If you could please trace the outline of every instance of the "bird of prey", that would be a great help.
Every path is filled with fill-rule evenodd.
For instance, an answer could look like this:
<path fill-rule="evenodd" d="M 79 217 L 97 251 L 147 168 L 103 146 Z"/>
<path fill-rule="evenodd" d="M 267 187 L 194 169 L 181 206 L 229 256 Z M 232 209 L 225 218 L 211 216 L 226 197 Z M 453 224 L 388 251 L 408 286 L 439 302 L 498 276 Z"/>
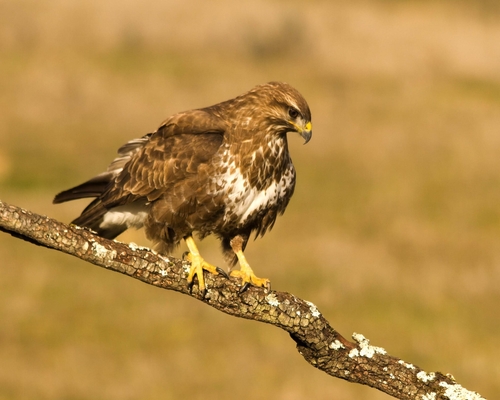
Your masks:
<path fill-rule="evenodd" d="M 251 285 L 269 288 L 269 280 L 255 276 L 243 252 L 252 233 L 260 237 L 274 225 L 276 217 L 284 212 L 294 191 L 296 175 L 288 150 L 287 132 L 298 133 L 307 143 L 312 135 L 311 114 L 308 104 L 299 92 L 287 83 L 271 82 L 259 86 L 233 99 L 204 108 L 177 113 L 164 121 L 156 131 L 127 143 L 118 149 L 118 155 L 104 172 L 82 184 L 55 195 L 54 204 L 82 198 L 95 198 L 72 223 L 89 228 L 104 238 L 113 239 L 128 228 L 145 228 L 146 236 L 155 243 L 160 253 L 167 254 L 184 239 L 189 250 L 187 257 L 191 264 L 187 280 L 191 289 L 196 275 L 200 291 L 206 292 L 203 270 L 216 274 L 221 270 L 206 262 L 200 254 L 193 238 L 194 233 L 201 239 L 212 233 L 221 240 L 224 255 L 232 267 L 239 261 L 240 269 L 231 271 L 230 275 L 241 279 L 242 291 Z"/>

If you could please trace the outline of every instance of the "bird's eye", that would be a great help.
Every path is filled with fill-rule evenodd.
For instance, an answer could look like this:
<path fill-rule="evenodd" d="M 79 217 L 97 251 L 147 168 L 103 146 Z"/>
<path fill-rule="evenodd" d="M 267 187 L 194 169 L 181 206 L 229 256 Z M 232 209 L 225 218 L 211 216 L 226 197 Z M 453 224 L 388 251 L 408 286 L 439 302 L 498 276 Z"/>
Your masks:
<path fill-rule="evenodd" d="M 290 107 L 288 112 L 290 117 L 293 119 L 297 118 L 299 115 L 299 111 L 296 109 L 292 107 Z"/>

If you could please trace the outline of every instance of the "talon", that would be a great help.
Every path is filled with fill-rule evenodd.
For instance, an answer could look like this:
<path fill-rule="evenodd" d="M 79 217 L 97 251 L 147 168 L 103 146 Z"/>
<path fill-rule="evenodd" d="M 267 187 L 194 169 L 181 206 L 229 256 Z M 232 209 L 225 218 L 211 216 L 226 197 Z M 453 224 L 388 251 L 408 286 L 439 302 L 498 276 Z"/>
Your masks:
<path fill-rule="evenodd" d="M 241 288 L 240 289 L 238 293 L 241 294 L 245 292 L 250 286 L 250 282 L 245 282 Z"/>
<path fill-rule="evenodd" d="M 188 286 L 189 294 L 192 295 L 192 289 L 194 285 L 194 280 L 189 281 L 191 282 L 188 281 Z"/>
<path fill-rule="evenodd" d="M 220 267 L 216 267 L 216 271 L 220 274 L 224 276 L 227 279 L 229 279 L 229 275 L 221 268 Z"/>
<path fill-rule="evenodd" d="M 265 278 L 260 278 L 255 275 L 252 270 L 248 270 L 246 266 L 244 268 L 242 265 L 241 270 L 237 270 L 231 271 L 230 276 L 240 278 L 242 282 L 242 286 L 239 293 L 241 293 L 248 289 L 248 286 L 252 285 L 253 286 L 261 287 L 265 288 L 269 290 L 270 286 L 270 280 Z"/>

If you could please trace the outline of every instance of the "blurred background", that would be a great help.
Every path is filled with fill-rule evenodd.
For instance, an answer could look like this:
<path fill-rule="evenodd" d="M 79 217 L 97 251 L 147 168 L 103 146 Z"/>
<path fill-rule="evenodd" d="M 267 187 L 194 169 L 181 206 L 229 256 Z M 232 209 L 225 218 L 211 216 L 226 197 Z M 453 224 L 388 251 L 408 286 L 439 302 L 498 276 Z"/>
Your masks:
<path fill-rule="evenodd" d="M 52 206 L 53 195 L 104 170 L 122 143 L 153 130 L 171 113 L 209 105 L 236 96 L 260 83 L 275 80 L 290 82 L 307 98 L 313 114 L 314 136 L 306 147 L 298 136 L 288 138 L 298 177 L 297 189 L 286 213 L 265 238 L 249 244 L 247 256 L 257 275 L 270 278 L 274 287 L 314 302 L 335 328 L 346 337 L 358 331 L 390 353 L 427 370 L 453 374 L 460 383 L 490 399 L 500 397 L 500 312 L 500 3 L 496 0 L 253 1 L 107 0 L 0 0 L 0 199 L 69 223 L 85 207 L 86 201 Z M 329 377 L 304 362 L 286 333 L 269 326 L 227 316 L 185 296 L 161 290 L 2 234 L 0 240 L 0 399 L 256 399 L 387 399 L 383 393 Z M 200 246 L 206 258 L 224 267 L 217 242 L 208 239 Z M 149 245 L 141 231 L 122 234 L 121 241 Z"/>

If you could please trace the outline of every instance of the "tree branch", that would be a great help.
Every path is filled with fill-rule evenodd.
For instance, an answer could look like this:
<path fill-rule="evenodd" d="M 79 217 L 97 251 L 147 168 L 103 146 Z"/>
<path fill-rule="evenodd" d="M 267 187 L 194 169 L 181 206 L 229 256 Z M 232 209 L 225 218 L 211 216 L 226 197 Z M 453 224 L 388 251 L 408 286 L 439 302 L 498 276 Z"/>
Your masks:
<path fill-rule="evenodd" d="M 286 331 L 296 343 L 299 353 L 313 366 L 337 378 L 370 386 L 397 398 L 430 400 L 445 399 L 463 399 L 476 400 L 483 399 L 479 394 L 466 390 L 450 376 L 437 372 L 428 373 L 413 365 L 387 354 L 384 349 L 370 345 L 368 340 L 360 334 L 352 334 L 354 342 L 350 342 L 338 333 L 322 315 L 314 304 L 296 297 L 292 294 L 252 287 L 240 295 L 237 281 L 218 275 L 207 274 L 206 279 L 208 290 L 204 299 L 195 284 L 190 294 L 186 279 L 189 262 L 161 255 L 149 249 L 104 239 L 85 229 L 72 225 L 68 225 L 0 201 L 0 230 L 32 243 L 69 254 L 109 270 L 121 273 L 158 287 L 179 292 L 197 299 L 227 314 L 270 324 Z"/>

